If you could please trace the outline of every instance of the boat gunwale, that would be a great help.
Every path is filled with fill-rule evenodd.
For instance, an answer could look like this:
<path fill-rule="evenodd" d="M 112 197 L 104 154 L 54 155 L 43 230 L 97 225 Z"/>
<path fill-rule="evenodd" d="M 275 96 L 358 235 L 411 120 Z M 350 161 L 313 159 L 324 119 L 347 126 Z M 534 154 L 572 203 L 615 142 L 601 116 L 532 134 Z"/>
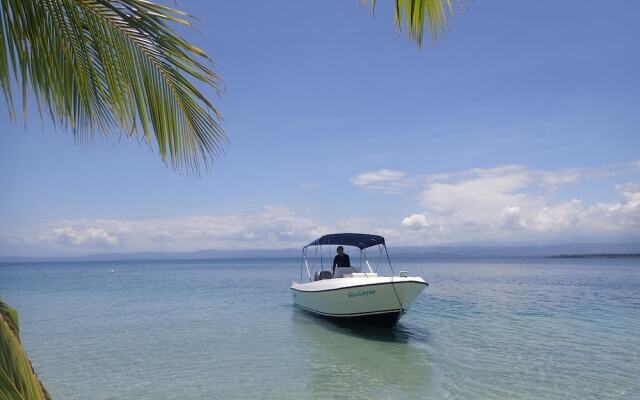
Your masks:
<path fill-rule="evenodd" d="M 312 290 L 303 290 L 295 288 L 291 285 L 290 289 L 300 292 L 311 293 L 323 292 L 341 290 L 370 286 L 389 285 L 397 285 L 409 283 L 414 283 L 429 286 L 427 282 L 414 280 L 402 280 L 404 281 L 393 282 L 395 281 L 382 282 L 365 284 L 353 285 L 335 288 L 328 289 Z M 301 283 L 296 285 L 303 285 L 311 282 Z M 343 278 L 333 278 L 336 279 L 345 279 Z"/>

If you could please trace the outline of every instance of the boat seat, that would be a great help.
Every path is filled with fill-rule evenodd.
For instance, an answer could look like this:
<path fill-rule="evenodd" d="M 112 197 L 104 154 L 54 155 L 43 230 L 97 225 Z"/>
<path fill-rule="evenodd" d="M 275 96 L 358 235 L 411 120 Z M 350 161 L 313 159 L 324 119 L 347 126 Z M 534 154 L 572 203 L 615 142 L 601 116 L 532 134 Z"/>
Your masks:
<path fill-rule="evenodd" d="M 344 274 L 352 274 L 354 271 L 352 267 L 339 267 L 335 269 L 335 273 L 334 278 L 342 278 Z"/>
<path fill-rule="evenodd" d="M 314 281 L 326 279 L 332 279 L 333 276 L 332 275 L 331 271 L 328 271 L 325 270 L 321 271 L 316 271 L 314 277 Z"/>

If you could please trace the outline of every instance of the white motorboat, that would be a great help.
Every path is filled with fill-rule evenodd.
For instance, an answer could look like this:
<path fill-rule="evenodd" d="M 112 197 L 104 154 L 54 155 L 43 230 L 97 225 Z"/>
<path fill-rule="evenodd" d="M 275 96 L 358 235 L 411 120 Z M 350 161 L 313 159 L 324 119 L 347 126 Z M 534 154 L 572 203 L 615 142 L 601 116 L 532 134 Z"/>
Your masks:
<path fill-rule="evenodd" d="M 394 326 L 409 309 L 417 297 L 428 284 L 423 278 L 408 276 L 404 270 L 395 276 L 383 236 L 365 234 L 341 233 L 322 236 L 302 248 L 301 282 L 293 282 L 291 289 L 295 306 L 319 316 L 341 321 L 354 321 L 383 326 Z M 359 252 L 359 266 L 352 262 L 350 267 L 338 268 L 333 272 L 332 266 L 327 267 L 323 259 L 323 246 L 348 246 L 357 248 Z M 392 274 L 388 276 L 377 275 L 377 267 L 373 269 L 367 257 L 367 248 L 377 247 L 379 251 L 378 266 L 382 257 L 387 260 Z M 309 248 L 315 248 L 315 255 L 310 266 L 309 257 Z M 318 259 L 318 249 L 320 256 L 320 269 L 311 274 Z M 303 279 L 305 270 L 308 279 Z"/>

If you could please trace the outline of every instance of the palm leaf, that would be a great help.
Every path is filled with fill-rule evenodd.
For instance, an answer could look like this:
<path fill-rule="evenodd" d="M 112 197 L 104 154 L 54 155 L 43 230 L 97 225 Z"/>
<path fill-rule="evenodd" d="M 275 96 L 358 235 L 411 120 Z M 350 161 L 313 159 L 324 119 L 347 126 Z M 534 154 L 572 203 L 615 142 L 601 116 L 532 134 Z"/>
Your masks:
<path fill-rule="evenodd" d="M 48 392 L 44 389 L 33 368 L 23 348 L 19 338 L 17 316 L 17 312 L 5 303 L 0 300 L 0 399 L 7 400 L 51 400 Z"/>
<path fill-rule="evenodd" d="M 423 35 L 426 23 L 429 30 L 431 39 L 435 42 L 440 34 L 444 33 L 447 25 L 448 19 L 447 11 L 452 12 L 453 8 L 452 0 L 395 0 L 395 21 L 398 28 L 402 30 L 404 28 L 408 33 L 409 37 L 417 43 L 421 48 L 423 41 Z M 372 9 L 375 9 L 376 4 L 376 0 L 371 0 Z M 369 0 L 361 0 L 364 5 L 368 4 Z"/>
<path fill-rule="evenodd" d="M 12 82 L 17 82 L 22 94 L 23 113 L 26 118 L 28 93 L 33 93 L 39 113 L 48 113 L 56 124 L 70 129 L 80 141 L 96 133 L 107 135 L 118 132 L 133 138 L 139 137 L 157 148 L 163 160 L 179 170 L 196 171 L 221 152 L 225 137 L 219 124 L 220 116 L 215 107 L 195 85 L 201 83 L 217 92 L 219 88 L 219 78 L 207 65 L 211 61 L 204 52 L 181 37 L 171 26 L 176 24 L 189 25 L 191 17 L 180 11 L 144 0 L 0 0 L 0 36 L 2 43 L 0 54 L 0 82 L 12 116 L 16 116 Z"/>

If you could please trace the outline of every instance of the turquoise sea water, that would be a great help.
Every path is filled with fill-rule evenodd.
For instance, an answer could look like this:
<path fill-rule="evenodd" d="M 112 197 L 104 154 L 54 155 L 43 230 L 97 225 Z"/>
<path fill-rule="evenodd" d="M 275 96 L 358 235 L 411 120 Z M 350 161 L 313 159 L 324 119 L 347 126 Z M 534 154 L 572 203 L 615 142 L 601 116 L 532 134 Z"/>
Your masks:
<path fill-rule="evenodd" d="M 215 260 L 209 261 L 0 264 L 0 296 L 20 311 L 22 339 L 35 367 L 55 399 L 101 400 L 130 399 L 423 399 L 640 399 L 640 260 L 557 260 L 551 259 L 396 262 L 396 270 L 405 269 L 431 282 L 395 330 L 341 327 L 293 308 L 289 291 L 290 281 L 299 278 L 298 260 Z"/>

